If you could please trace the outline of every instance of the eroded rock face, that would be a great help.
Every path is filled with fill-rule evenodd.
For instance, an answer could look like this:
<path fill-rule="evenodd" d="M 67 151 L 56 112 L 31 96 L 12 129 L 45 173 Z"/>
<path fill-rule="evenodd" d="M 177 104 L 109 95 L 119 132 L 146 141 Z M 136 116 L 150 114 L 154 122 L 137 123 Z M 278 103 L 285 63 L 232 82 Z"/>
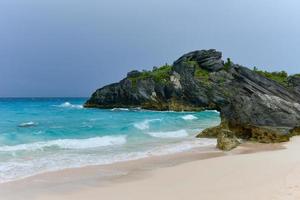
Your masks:
<path fill-rule="evenodd" d="M 208 128 L 204 130 L 199 134 L 195 137 L 200 138 L 217 138 L 220 133 L 224 130 L 229 130 L 228 124 L 224 121 L 218 126 L 209 128 Z"/>
<path fill-rule="evenodd" d="M 237 147 L 240 143 L 235 135 L 232 131 L 225 129 L 221 129 L 220 132 L 217 137 L 217 147 L 222 150 L 227 151 L 233 150 L 232 149 Z"/>
<path fill-rule="evenodd" d="M 109 108 L 120 107 L 140 107 L 145 109 L 187 111 L 194 110 L 215 109 L 220 111 L 222 120 L 222 128 L 218 127 L 213 129 L 214 133 L 209 134 L 208 132 L 213 130 L 205 130 L 204 133 L 209 136 L 213 135 L 217 137 L 219 131 L 225 128 L 229 131 L 233 132 L 237 137 L 245 139 L 252 139 L 261 142 L 278 142 L 288 140 L 288 136 L 295 127 L 300 127 L 300 80 L 296 77 L 291 80 L 289 89 L 245 67 L 231 63 L 224 64 L 221 52 L 214 50 L 202 50 L 192 52 L 184 55 L 174 62 L 172 67 L 163 78 L 159 79 L 155 76 L 142 76 L 140 72 L 134 71 L 128 74 L 126 78 L 117 83 L 109 85 L 97 90 L 86 103 L 85 107 Z"/>
<path fill-rule="evenodd" d="M 177 66 L 187 61 L 196 61 L 202 68 L 207 70 L 210 71 L 217 71 L 223 68 L 224 67 L 224 63 L 221 58 L 222 58 L 222 53 L 217 51 L 213 49 L 209 50 L 206 50 L 194 51 L 186 54 L 181 57 L 176 61 L 174 63 L 175 66 Z"/>
<path fill-rule="evenodd" d="M 300 127 L 296 127 L 294 128 L 290 131 L 290 135 L 288 136 L 292 137 L 295 136 L 299 136 L 300 134 Z"/>
<path fill-rule="evenodd" d="M 288 82 L 290 86 L 291 87 L 292 87 L 294 91 L 300 95 L 300 76 L 291 76 L 288 81 Z"/>
<path fill-rule="evenodd" d="M 227 87 L 232 91 L 229 98 L 229 104 L 222 108 L 224 116 L 232 126 L 241 125 L 271 126 L 272 127 L 286 127 L 287 130 L 299 124 L 300 112 L 299 95 L 291 91 L 277 83 L 264 77 L 263 77 L 248 69 L 243 67 L 237 67 L 233 73 L 234 79 Z"/>

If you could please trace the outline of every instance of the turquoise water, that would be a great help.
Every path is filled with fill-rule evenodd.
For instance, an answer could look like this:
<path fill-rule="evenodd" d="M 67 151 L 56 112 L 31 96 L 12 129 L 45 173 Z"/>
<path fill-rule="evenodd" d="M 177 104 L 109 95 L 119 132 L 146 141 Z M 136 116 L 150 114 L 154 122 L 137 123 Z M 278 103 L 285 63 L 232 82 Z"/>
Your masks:
<path fill-rule="evenodd" d="M 160 112 L 137 109 L 86 109 L 81 106 L 87 99 L 79 98 L 55 98 L 50 99 L 0 99 L 0 183 L 21 178 L 44 172 L 90 165 L 105 164 L 142 158 L 154 155 L 164 155 L 188 150 L 195 147 L 203 147 L 215 145 L 216 141 L 212 139 L 195 139 L 195 135 L 203 129 L 220 123 L 219 113 L 215 111 L 195 112 Z"/>

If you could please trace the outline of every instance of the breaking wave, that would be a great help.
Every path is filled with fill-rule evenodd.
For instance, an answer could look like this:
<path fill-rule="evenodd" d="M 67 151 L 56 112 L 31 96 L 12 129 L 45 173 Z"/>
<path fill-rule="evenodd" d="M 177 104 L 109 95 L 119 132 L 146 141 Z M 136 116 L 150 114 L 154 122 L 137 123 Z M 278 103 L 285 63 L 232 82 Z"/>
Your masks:
<path fill-rule="evenodd" d="M 53 147 L 57 147 L 63 149 L 85 149 L 101 147 L 108 146 L 117 145 L 121 145 L 126 143 L 126 136 L 120 135 L 122 136 L 109 136 L 97 137 L 85 139 L 61 139 L 49 141 L 30 143 L 26 144 L 22 144 L 11 146 L 0 146 L 0 152 L 21 151 L 28 151 L 43 150 L 46 148 Z"/>
<path fill-rule="evenodd" d="M 127 108 L 115 108 L 111 109 L 111 111 L 129 111 L 131 109 Z"/>
<path fill-rule="evenodd" d="M 221 113 L 219 111 L 215 110 L 207 110 L 203 112 L 208 112 Z"/>
<path fill-rule="evenodd" d="M 82 109 L 83 107 L 83 105 L 80 105 L 72 104 L 69 102 L 65 102 L 59 105 L 55 105 L 58 107 L 67 108 L 71 108 Z"/>
<path fill-rule="evenodd" d="M 29 122 L 25 122 L 18 125 L 20 127 L 31 127 L 36 126 L 39 124 L 32 121 Z"/>
<path fill-rule="evenodd" d="M 187 120 L 192 120 L 199 119 L 197 117 L 191 114 L 187 114 L 189 115 L 185 115 L 181 117 L 182 119 Z"/>
<path fill-rule="evenodd" d="M 161 121 L 161 119 L 147 119 L 141 122 L 138 122 L 133 124 L 135 128 L 142 130 L 149 129 L 150 127 L 150 123 L 156 121 Z"/>
<path fill-rule="evenodd" d="M 202 139 L 200 140 L 188 141 L 182 142 L 178 144 L 174 144 L 164 145 L 160 147 L 155 147 L 150 150 L 120 153 L 117 153 L 113 155 L 104 155 L 82 154 L 73 154 L 77 156 L 70 156 L 67 154 L 52 155 L 50 156 L 32 159 L 25 160 L 22 162 L 12 161 L 5 163 L 1 163 L 0 168 L 0 183 L 16 180 L 38 174 L 45 172 L 55 171 L 63 169 L 74 168 L 95 165 L 102 165 L 132 160 L 135 160 L 152 156 L 166 155 L 181 152 L 187 151 L 193 148 L 202 147 L 212 147 L 216 145 L 216 139 Z"/>

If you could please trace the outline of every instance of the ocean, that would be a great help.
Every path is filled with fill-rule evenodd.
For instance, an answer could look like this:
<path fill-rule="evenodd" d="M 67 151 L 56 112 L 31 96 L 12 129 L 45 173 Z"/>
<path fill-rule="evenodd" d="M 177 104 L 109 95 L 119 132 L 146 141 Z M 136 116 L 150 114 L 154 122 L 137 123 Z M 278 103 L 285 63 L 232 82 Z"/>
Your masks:
<path fill-rule="evenodd" d="M 169 112 L 151 111 L 135 108 L 137 109 L 86 109 L 82 106 L 87 98 L 1 98 L 0 103 L 0 183 L 16 180 L 41 173 L 69 168 L 74 168 L 92 165 L 102 165 L 160 155 L 164 155 L 191 150 L 192 148 L 213 146 L 217 144 L 215 139 L 196 139 L 195 137 L 202 129 L 220 124 L 219 112 L 215 111 L 191 112 Z"/>

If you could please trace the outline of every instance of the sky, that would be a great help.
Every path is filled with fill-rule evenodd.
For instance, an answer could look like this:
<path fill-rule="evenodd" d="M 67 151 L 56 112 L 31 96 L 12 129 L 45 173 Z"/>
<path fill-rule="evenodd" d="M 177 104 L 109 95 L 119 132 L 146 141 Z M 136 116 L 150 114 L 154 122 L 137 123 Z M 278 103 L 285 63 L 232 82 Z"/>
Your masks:
<path fill-rule="evenodd" d="M 261 69 L 272 71 L 284 70 L 291 74 L 300 72 L 300 0 L 180 0 L 66 0 L 0 0 L 0 97 L 89 97 L 94 90 L 112 82 L 116 82 L 125 77 L 127 72 L 134 69 L 147 69 L 167 63 L 171 63 L 183 54 L 193 50 L 213 48 L 223 52 L 223 59 L 230 57 L 233 62 L 250 67 L 256 66 Z"/>

